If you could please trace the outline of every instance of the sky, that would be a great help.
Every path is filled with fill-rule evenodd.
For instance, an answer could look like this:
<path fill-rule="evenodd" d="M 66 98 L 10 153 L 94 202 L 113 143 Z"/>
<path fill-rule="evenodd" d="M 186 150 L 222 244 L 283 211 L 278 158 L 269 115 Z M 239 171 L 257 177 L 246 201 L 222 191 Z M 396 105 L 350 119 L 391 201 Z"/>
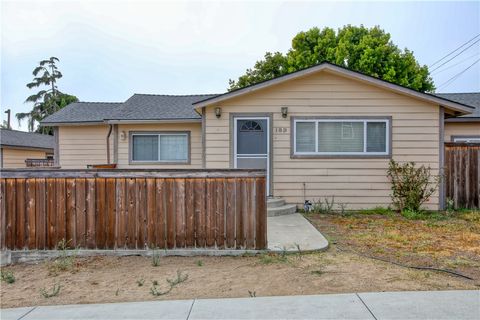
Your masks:
<path fill-rule="evenodd" d="M 5 119 L 4 109 L 10 108 L 13 113 L 30 111 L 32 105 L 24 102 L 26 97 L 36 92 L 25 87 L 33 79 L 32 72 L 40 60 L 53 56 L 60 58 L 58 66 L 63 75 L 57 85 L 62 92 L 75 95 L 82 101 L 123 102 L 134 93 L 179 94 L 222 93 L 228 88 L 228 80 L 238 78 L 268 51 L 286 52 L 291 46 L 291 39 L 299 32 L 315 27 L 331 27 L 336 29 L 348 24 L 371 27 L 378 25 L 391 35 L 392 41 L 401 48 L 412 50 L 421 65 L 431 65 L 480 33 L 480 2 L 353 2 L 209 1 L 86 1 L 10 1 L 0 0 L 1 40 L 0 70 L 1 74 L 0 120 Z M 432 74 L 437 88 L 480 59 L 480 41 Z M 436 92 L 469 92 L 480 91 L 480 61 L 446 86 Z M 19 128 L 17 121 L 12 119 L 13 128 Z M 27 124 L 23 123 L 19 129 L 27 130 Z"/>

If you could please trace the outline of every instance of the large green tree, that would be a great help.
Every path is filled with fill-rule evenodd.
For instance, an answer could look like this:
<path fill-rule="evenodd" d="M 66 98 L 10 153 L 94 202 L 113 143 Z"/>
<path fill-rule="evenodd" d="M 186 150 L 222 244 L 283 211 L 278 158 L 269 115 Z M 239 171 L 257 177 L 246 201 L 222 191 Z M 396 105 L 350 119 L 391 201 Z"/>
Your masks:
<path fill-rule="evenodd" d="M 23 113 L 17 113 L 16 116 L 20 125 L 23 120 L 27 120 L 29 131 L 34 131 L 37 123 L 46 117 L 56 112 L 70 103 L 78 101 L 77 97 L 63 93 L 58 89 L 57 82 L 62 77 L 62 73 L 58 69 L 56 64 L 60 60 L 55 57 L 51 57 L 48 59 L 40 61 L 38 66 L 33 70 L 33 80 L 26 85 L 29 89 L 43 87 L 38 92 L 28 97 L 25 102 L 33 103 L 33 107 L 31 111 Z M 52 134 L 52 128 L 48 127 L 38 127 L 36 130 L 38 132 Z"/>
<path fill-rule="evenodd" d="M 298 33 L 292 40 L 292 48 L 285 54 L 278 52 L 273 53 L 267 52 L 263 60 L 257 61 L 252 69 L 247 69 L 245 74 L 239 77 L 236 81 L 230 79 L 230 90 L 237 89 L 279 76 L 309 67 L 326 61 L 391 82 L 423 92 L 433 92 L 435 87 L 427 66 L 421 66 L 415 58 L 412 51 L 407 49 L 401 50 L 391 41 L 391 36 L 379 27 L 367 28 L 363 26 L 354 26 L 348 25 L 336 30 L 329 28 L 320 29 L 315 27 L 305 32 Z"/>

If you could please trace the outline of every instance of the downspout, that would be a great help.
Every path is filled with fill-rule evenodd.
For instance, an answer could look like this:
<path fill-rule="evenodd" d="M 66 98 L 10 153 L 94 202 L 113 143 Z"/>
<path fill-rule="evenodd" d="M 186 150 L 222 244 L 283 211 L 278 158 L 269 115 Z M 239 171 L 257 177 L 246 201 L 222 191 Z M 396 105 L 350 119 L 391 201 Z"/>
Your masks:
<path fill-rule="evenodd" d="M 110 158 L 110 149 L 109 140 L 113 129 L 113 125 L 111 123 L 109 126 L 109 130 L 106 139 L 107 155 L 107 164 L 109 164 L 111 163 Z"/>

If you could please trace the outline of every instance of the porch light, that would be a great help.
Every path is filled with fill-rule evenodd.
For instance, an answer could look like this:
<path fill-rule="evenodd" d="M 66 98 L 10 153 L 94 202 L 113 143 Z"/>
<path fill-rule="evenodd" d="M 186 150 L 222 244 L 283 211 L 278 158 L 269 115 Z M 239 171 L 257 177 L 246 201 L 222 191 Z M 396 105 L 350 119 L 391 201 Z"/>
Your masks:
<path fill-rule="evenodd" d="M 215 114 L 217 118 L 220 118 L 221 116 L 221 109 L 220 107 L 216 107 L 215 110 Z"/>
<path fill-rule="evenodd" d="M 126 138 L 126 132 L 125 131 L 121 131 L 120 135 L 120 139 L 123 140 L 127 139 Z"/>
<path fill-rule="evenodd" d="M 281 113 L 283 118 L 287 118 L 288 111 L 288 107 L 282 107 L 281 109 Z"/>

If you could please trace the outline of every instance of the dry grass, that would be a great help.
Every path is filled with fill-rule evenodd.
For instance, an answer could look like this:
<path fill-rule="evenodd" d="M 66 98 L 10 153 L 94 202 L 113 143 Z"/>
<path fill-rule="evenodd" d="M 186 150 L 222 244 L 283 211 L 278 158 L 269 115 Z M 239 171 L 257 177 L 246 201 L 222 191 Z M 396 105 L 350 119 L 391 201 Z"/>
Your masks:
<path fill-rule="evenodd" d="M 480 281 L 480 212 L 464 212 L 441 220 L 409 220 L 399 215 L 394 214 L 390 216 L 355 214 L 349 216 L 329 215 L 309 215 L 308 219 L 323 233 L 332 239 L 340 246 L 352 249 L 367 254 L 401 263 L 418 266 L 427 266 L 451 269 L 465 274 Z"/>

